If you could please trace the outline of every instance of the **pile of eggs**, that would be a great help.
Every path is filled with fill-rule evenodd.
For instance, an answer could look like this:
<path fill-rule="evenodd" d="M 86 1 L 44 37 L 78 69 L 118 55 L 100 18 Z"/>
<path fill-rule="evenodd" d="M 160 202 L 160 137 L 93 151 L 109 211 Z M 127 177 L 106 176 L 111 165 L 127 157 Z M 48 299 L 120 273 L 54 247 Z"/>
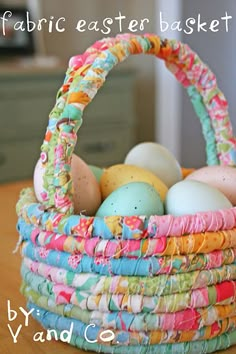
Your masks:
<path fill-rule="evenodd" d="M 130 150 L 123 164 L 118 164 L 104 169 L 87 164 L 80 158 L 73 153 L 71 169 L 73 188 L 73 200 L 75 213 L 90 216 L 97 216 L 102 217 L 118 215 L 122 216 L 143 215 L 147 216 L 169 214 L 176 216 L 191 214 L 198 212 L 209 211 L 230 208 L 236 205 L 236 168 L 226 166 L 208 166 L 191 171 L 183 169 L 173 155 L 163 146 L 156 143 L 146 142 L 137 145 Z M 45 166 L 39 159 L 34 172 L 34 188 L 36 197 L 39 202 L 43 202 L 43 175 Z"/>

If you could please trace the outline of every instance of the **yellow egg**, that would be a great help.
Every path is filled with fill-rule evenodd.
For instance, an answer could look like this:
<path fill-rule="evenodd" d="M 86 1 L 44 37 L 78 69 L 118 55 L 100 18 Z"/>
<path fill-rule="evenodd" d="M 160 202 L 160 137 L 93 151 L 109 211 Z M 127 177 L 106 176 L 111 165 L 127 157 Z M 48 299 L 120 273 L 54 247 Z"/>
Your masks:
<path fill-rule="evenodd" d="M 144 182 L 148 183 L 154 187 L 156 191 L 160 194 L 161 200 L 164 201 L 166 194 L 168 190 L 167 186 L 156 176 L 151 172 L 143 168 L 137 166 L 124 164 L 120 164 L 109 167 L 105 170 L 101 178 L 100 184 L 102 193 L 102 198 L 105 199 L 108 195 L 121 186 L 128 183 L 133 182 Z"/>

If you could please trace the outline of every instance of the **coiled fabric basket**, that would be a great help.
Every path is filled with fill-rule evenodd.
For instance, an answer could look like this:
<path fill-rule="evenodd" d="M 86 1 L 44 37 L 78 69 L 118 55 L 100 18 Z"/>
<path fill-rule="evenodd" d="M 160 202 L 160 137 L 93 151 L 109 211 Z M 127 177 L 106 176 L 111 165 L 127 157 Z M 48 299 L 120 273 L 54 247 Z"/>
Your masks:
<path fill-rule="evenodd" d="M 152 54 L 165 61 L 166 66 L 186 88 L 201 123 L 206 143 L 207 161 L 209 165 L 221 164 L 235 166 L 236 154 L 236 145 L 227 111 L 227 102 L 217 86 L 215 77 L 209 69 L 189 47 L 175 40 L 161 40 L 158 36 L 149 34 L 140 36 L 126 34 L 100 40 L 82 54 L 71 59 L 64 83 L 58 93 L 55 106 L 52 110 L 41 151 L 41 159 L 45 166 L 44 181 L 44 203 L 38 203 L 31 188 L 24 189 L 17 204 L 18 223 L 23 259 L 21 271 L 23 281 L 21 290 L 27 299 L 29 309 L 35 308 L 32 314 L 46 329 L 55 329 L 58 335 L 64 330 L 72 330 L 71 345 L 87 350 L 108 353 L 192 353 L 211 353 L 236 344 L 236 208 L 175 217 L 169 215 L 159 216 L 107 217 L 103 218 L 73 215 L 71 170 L 71 160 L 77 137 L 77 131 L 82 123 L 82 113 L 103 84 L 108 73 L 114 66 L 132 54 Z"/>

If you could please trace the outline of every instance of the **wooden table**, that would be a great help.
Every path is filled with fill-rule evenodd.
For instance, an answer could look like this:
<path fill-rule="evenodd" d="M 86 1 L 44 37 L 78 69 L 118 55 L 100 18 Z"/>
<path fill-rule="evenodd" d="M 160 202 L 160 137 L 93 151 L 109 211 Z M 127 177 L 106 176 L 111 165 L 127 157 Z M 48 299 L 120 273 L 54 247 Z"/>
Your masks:
<path fill-rule="evenodd" d="M 49 341 L 45 341 L 44 343 L 34 342 L 33 337 L 36 332 L 42 331 L 41 327 L 34 319 L 30 318 L 28 327 L 23 326 L 17 338 L 17 343 L 14 344 L 8 326 L 9 323 L 14 333 L 15 333 L 19 325 L 24 322 L 24 316 L 19 314 L 15 320 L 11 322 L 8 321 L 7 310 L 7 301 L 10 300 L 11 304 L 11 308 L 19 312 L 19 307 L 26 308 L 26 302 L 24 297 L 20 294 L 19 289 L 21 280 L 19 274 L 21 259 L 19 252 L 15 254 L 12 253 L 16 245 L 18 239 L 18 235 L 16 231 L 16 222 L 17 218 L 15 212 L 15 205 L 20 191 L 23 187 L 32 185 L 31 181 L 22 182 L 0 185 L 0 227 L 1 231 L 0 266 L 2 278 L 2 283 L 0 287 L 0 353 L 3 354 L 45 354 L 71 354 L 88 353 L 74 348 L 61 342 Z M 225 351 L 217 353 L 232 354 L 236 354 L 236 346 Z"/>

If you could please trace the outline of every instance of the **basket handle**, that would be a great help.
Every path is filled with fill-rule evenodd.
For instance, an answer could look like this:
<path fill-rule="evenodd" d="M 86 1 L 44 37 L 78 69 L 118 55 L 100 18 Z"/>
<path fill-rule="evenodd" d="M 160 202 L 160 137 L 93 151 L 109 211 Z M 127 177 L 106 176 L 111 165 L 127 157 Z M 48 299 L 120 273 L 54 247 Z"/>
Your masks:
<path fill-rule="evenodd" d="M 44 183 L 43 204 L 46 209 L 52 209 L 64 213 L 73 213 L 72 194 L 72 183 L 70 171 L 72 154 L 77 140 L 77 132 L 82 123 L 82 116 L 84 108 L 91 102 L 98 90 L 103 84 L 108 73 L 115 65 L 124 60 L 131 54 L 151 54 L 165 61 L 166 66 L 183 86 L 187 88 L 196 112 L 200 119 L 207 146 L 207 162 L 213 164 L 221 164 L 235 166 L 236 162 L 236 140 L 233 135 L 232 127 L 229 118 L 227 101 L 217 85 L 215 76 L 193 51 L 186 45 L 174 40 L 162 40 L 155 34 L 136 35 L 124 34 L 113 38 L 108 38 L 97 42 L 83 54 L 71 59 L 64 83 L 58 93 L 56 103 L 49 117 L 49 122 L 41 150 L 41 160 L 45 166 L 43 178 Z"/>

